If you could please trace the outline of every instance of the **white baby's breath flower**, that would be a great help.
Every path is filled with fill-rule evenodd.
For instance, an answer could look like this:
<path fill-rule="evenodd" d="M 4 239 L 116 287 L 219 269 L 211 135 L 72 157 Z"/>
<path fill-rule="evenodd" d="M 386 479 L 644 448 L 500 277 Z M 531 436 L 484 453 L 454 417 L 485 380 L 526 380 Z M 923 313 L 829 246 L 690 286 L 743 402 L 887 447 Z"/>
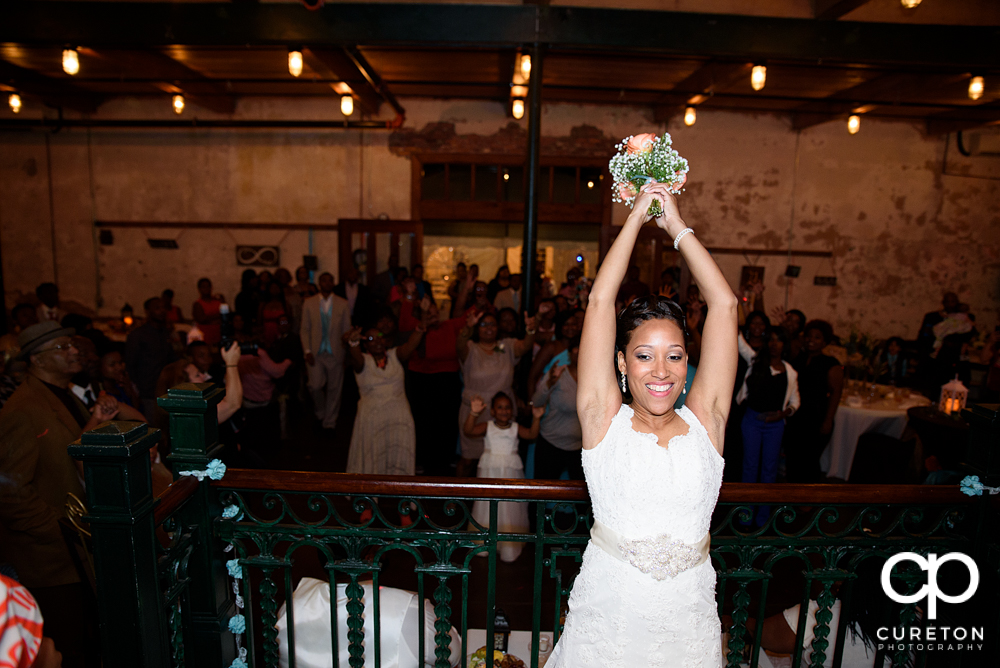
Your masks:
<path fill-rule="evenodd" d="M 628 136 L 616 145 L 617 153 L 609 162 L 609 170 L 612 176 L 613 202 L 624 202 L 631 208 L 641 187 L 650 181 L 672 185 L 683 183 L 689 170 L 688 161 L 679 155 L 672 147 L 672 140 L 668 132 L 662 135 L 653 139 L 647 150 L 629 152 L 628 147 L 633 135 Z M 655 216 L 659 206 L 655 203 L 650 212 Z"/>

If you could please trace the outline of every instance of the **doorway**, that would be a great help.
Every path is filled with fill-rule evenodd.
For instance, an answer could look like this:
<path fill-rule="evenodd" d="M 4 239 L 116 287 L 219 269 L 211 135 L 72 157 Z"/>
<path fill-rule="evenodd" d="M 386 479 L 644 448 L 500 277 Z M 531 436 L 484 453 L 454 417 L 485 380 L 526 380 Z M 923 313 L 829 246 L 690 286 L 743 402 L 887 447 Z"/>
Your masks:
<path fill-rule="evenodd" d="M 399 260 L 399 264 L 409 269 L 422 262 L 423 250 L 423 224 L 419 222 L 363 219 L 342 219 L 338 221 L 339 241 L 339 265 L 343 274 L 344 269 L 352 264 L 358 268 L 361 281 L 370 286 L 374 281 L 376 275 L 388 269 L 390 256 L 395 254 Z"/>

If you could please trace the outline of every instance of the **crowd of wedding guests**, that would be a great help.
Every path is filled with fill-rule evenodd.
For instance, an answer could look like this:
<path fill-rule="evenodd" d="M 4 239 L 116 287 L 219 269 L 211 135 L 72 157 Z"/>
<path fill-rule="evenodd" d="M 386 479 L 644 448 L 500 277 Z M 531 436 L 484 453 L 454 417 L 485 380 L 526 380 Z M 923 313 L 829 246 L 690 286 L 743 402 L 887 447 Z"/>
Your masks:
<path fill-rule="evenodd" d="M 386 270 L 367 286 L 354 266 L 345 268 L 338 283 L 330 273 L 244 270 L 240 290 L 230 303 L 207 278 L 197 281 L 198 295 L 186 318 L 170 289 L 144 302 L 140 324 L 130 329 L 124 342 L 111 339 L 87 317 L 63 311 L 56 284 L 40 284 L 33 302 L 16 304 L 10 312 L 10 332 L 1 338 L 0 409 L 24 381 L 31 361 L 20 351 L 19 336 L 42 323 L 66 332 L 80 366 L 65 388 L 90 413 L 101 400 L 165 428 L 167 420 L 155 402 L 168 388 L 184 382 L 227 382 L 223 337 L 243 345 L 237 360 L 238 380 L 227 385 L 231 398 L 223 433 L 244 465 L 266 467 L 289 434 L 289 408 L 300 407 L 314 414 L 320 438 L 331 435 L 340 418 L 346 380 L 354 426 L 348 469 L 355 472 L 474 476 L 485 440 L 462 429 L 476 396 L 488 402 L 502 392 L 512 404 L 514 421 L 530 424 L 532 405 L 545 406 L 540 435 L 519 447 L 530 475 L 581 478 L 579 428 L 575 418 L 575 345 L 585 316 L 589 283 L 580 265 L 572 267 L 558 287 L 536 267 L 537 294 L 532 317 L 521 311 L 522 277 L 502 265 L 490 280 L 480 277 L 478 265 L 457 264 L 444 298 L 436 298 L 420 264 L 407 269 L 393 255 Z M 809 320 L 803 310 L 774 308 L 766 314 L 760 285 L 741 287 L 740 367 L 734 386 L 728 445 L 730 479 L 767 482 L 777 479 L 780 452 L 786 480 L 812 483 L 820 478 L 818 459 L 828 440 L 855 350 L 823 320 Z M 944 294 L 942 309 L 926 314 L 914 342 L 891 336 L 866 361 L 866 378 L 879 383 L 911 387 L 936 400 L 940 385 L 957 376 L 968 384 L 973 362 L 991 365 L 985 392 L 996 392 L 998 332 L 988 335 L 985 347 L 970 357 L 969 345 L 978 334 L 970 310 L 951 292 Z M 680 303 L 688 316 L 689 383 L 697 370 L 705 309 L 696 284 L 679 293 L 676 272 L 666 269 L 657 293 Z M 619 291 L 620 306 L 652 292 L 633 265 Z M 477 425 L 491 421 L 490 409 L 477 413 Z"/>
<path fill-rule="evenodd" d="M 228 391 L 217 411 L 230 464 L 252 467 L 273 467 L 281 449 L 293 447 L 290 435 L 303 419 L 319 441 L 333 443 L 338 421 L 350 416 L 351 428 L 345 459 L 347 472 L 400 475 L 521 477 L 582 479 L 580 426 L 576 414 L 577 357 L 590 286 L 581 265 L 570 268 L 563 281 L 553 282 L 535 267 L 536 300 L 529 312 L 522 310 L 523 277 L 503 266 L 487 281 L 476 265 L 458 264 L 443 294 L 435 295 L 419 264 L 407 269 L 393 258 L 368 286 L 354 266 L 345 267 L 338 282 L 331 273 L 245 270 L 232 302 L 216 292 L 209 278 L 197 281 L 198 298 L 185 314 L 169 289 L 146 300 L 135 324 L 116 333 L 97 328 L 90 318 L 66 310 L 53 283 L 40 284 L 33 299 L 15 305 L 8 314 L 9 331 L 0 341 L 0 565 L 9 564 L 37 601 L 68 665 L 86 665 L 89 634 L 75 621 L 86 607 L 87 590 L 66 553 L 58 521 L 68 491 L 85 498 L 80 471 L 64 449 L 84 431 L 112 418 L 144 420 L 166 431 L 169 423 L 155 399 L 180 383 L 223 383 Z M 750 482 L 819 482 L 819 458 L 832 433 L 845 382 L 858 353 L 823 320 L 810 320 L 801 309 L 764 311 L 762 287 L 750 284 L 740 289 L 739 364 L 725 446 L 728 480 Z M 982 399 L 1000 391 L 1000 333 L 980 333 L 968 308 L 951 292 L 944 295 L 941 309 L 926 314 L 914 342 L 891 336 L 866 358 L 866 380 L 913 388 L 936 400 L 941 384 L 956 376 L 968 383 L 975 362 L 989 367 Z M 680 292 L 677 274 L 665 271 L 657 294 L 681 303 L 687 318 L 689 365 L 687 383 L 697 374 L 705 309 L 696 284 Z M 618 293 L 619 307 L 653 292 L 632 266 Z M 166 437 L 152 456 L 154 487 L 162 489 L 171 482 Z M 501 517 L 503 531 L 527 530 L 526 519 L 512 509 Z M 970 345 L 977 337 L 986 343 L 970 354 Z M 762 524 L 769 509 L 761 507 L 755 522 Z M 507 550 L 500 557 L 514 559 L 520 550 Z"/>

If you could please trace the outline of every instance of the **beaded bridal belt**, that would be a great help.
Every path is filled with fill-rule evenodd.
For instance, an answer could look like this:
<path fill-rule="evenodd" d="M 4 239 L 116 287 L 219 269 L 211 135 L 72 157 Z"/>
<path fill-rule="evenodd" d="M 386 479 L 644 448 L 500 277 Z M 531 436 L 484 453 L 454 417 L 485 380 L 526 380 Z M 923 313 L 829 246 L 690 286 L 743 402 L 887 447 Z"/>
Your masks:
<path fill-rule="evenodd" d="M 629 563 L 642 572 L 650 575 L 657 580 L 663 580 L 695 567 L 708 560 L 711 534 L 707 533 L 697 544 L 689 544 L 673 539 L 667 534 L 647 538 L 631 540 L 625 538 L 595 519 L 591 531 L 591 542 L 599 547 L 618 560 Z"/>

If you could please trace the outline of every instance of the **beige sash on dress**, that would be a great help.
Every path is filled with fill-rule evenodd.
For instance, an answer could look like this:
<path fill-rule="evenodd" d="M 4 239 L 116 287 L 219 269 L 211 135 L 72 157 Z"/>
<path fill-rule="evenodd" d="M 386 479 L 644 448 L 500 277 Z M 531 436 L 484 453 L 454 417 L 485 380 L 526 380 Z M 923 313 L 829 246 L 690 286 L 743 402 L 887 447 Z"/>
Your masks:
<path fill-rule="evenodd" d="M 693 545 L 672 539 L 668 534 L 640 539 L 629 540 L 595 519 L 591 531 L 591 542 L 618 560 L 629 563 L 642 572 L 651 575 L 654 579 L 663 580 L 695 567 L 708 560 L 711 537 L 709 532 L 697 543 Z"/>

